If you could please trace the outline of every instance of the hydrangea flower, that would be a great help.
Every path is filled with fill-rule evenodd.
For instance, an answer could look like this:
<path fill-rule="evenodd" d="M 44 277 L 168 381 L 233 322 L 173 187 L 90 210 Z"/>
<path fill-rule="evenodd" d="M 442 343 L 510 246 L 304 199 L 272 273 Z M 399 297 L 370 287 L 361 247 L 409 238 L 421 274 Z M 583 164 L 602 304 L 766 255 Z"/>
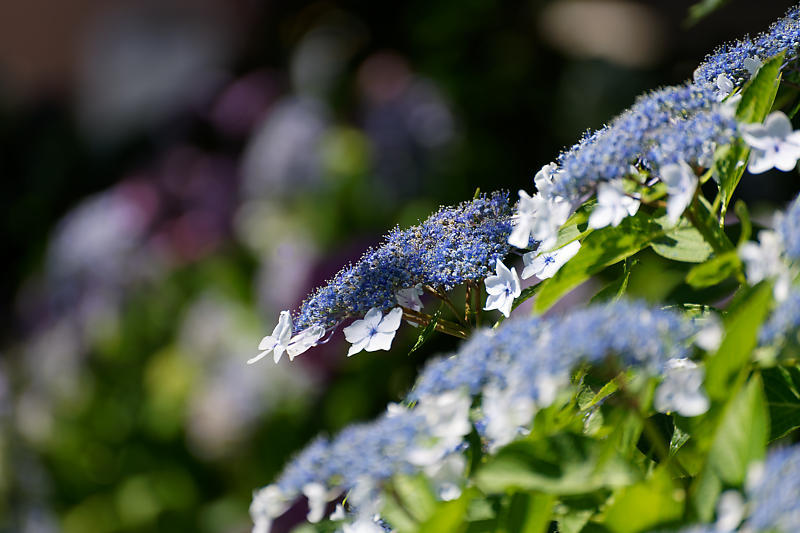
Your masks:
<path fill-rule="evenodd" d="M 320 326 L 312 326 L 303 330 L 296 335 L 292 337 L 286 349 L 288 355 L 291 361 L 298 355 L 303 353 L 312 347 L 315 346 L 325 333 L 325 329 Z"/>
<path fill-rule="evenodd" d="M 754 284 L 771 277 L 775 280 L 774 295 L 777 300 L 784 300 L 788 294 L 791 281 L 791 276 L 788 268 L 783 259 L 784 249 L 780 234 L 770 230 L 763 230 L 758 233 L 759 243 L 747 242 L 741 245 L 739 249 L 739 256 L 745 265 L 746 275 L 749 283 Z"/>
<path fill-rule="evenodd" d="M 247 364 L 252 364 L 260 360 L 270 353 L 273 353 L 274 363 L 278 363 L 283 353 L 288 349 L 292 334 L 292 323 L 289 311 L 281 311 L 278 323 L 275 327 L 271 335 L 265 336 L 261 341 L 258 347 L 262 352 L 256 356 L 247 361 Z"/>
<path fill-rule="evenodd" d="M 527 279 L 533 276 L 543 280 L 552 277 L 568 261 L 577 254 L 580 249 L 580 242 L 576 240 L 556 250 L 549 252 L 530 252 L 523 255 L 524 267 L 521 276 L 522 279 Z"/>
<path fill-rule="evenodd" d="M 396 299 L 399 306 L 416 311 L 420 311 L 423 306 L 420 297 L 423 293 L 420 283 L 415 286 L 397 291 Z"/>
<path fill-rule="evenodd" d="M 781 111 L 775 111 L 766 118 L 764 124 L 748 124 L 742 125 L 742 136 L 745 141 L 752 149 L 748 166 L 748 171 L 753 174 L 758 174 L 774 168 L 784 171 L 789 171 L 794 169 L 800 156 L 800 131 L 793 131 L 791 123 L 787 116 Z"/>
<path fill-rule="evenodd" d="M 488 296 L 484 310 L 489 310 L 498 309 L 506 318 L 510 316 L 512 306 L 515 298 L 519 297 L 521 293 L 521 288 L 519 279 L 514 266 L 510 270 L 498 259 L 496 263 L 496 274 L 485 279 L 485 285 Z"/>
<path fill-rule="evenodd" d="M 640 204 L 639 200 L 626 195 L 622 189 L 621 184 L 615 183 L 602 183 L 598 185 L 597 194 L 597 203 L 590 215 L 588 223 L 589 227 L 597 229 L 610 225 L 614 227 L 618 226 L 623 219 L 628 216 L 633 216 L 638 211 Z"/>
<path fill-rule="evenodd" d="M 685 161 L 680 161 L 676 164 L 665 165 L 661 170 L 660 175 L 661 180 L 666 184 L 669 197 L 667 201 L 667 218 L 672 224 L 676 223 L 686 208 L 691 202 L 698 184 L 698 179 L 694 172 Z"/>
<path fill-rule="evenodd" d="M 715 83 L 715 94 L 717 101 L 721 102 L 723 100 L 734 90 L 734 85 L 733 81 L 728 78 L 726 74 L 722 73 L 717 76 Z"/>
<path fill-rule="evenodd" d="M 702 389 L 704 374 L 703 370 L 695 363 L 688 359 L 672 359 L 666 362 L 664 377 L 655 392 L 654 401 L 654 406 L 657 411 L 664 413 L 676 412 L 682 416 L 689 417 L 697 416 L 706 412 L 710 405 L 709 400 Z"/>
<path fill-rule="evenodd" d="M 348 357 L 365 350 L 369 352 L 380 350 L 389 350 L 394 337 L 402 319 L 402 310 L 399 306 L 383 316 L 379 308 L 371 308 L 362 320 L 357 320 L 343 330 L 346 340 L 352 344 L 347 353 Z"/>

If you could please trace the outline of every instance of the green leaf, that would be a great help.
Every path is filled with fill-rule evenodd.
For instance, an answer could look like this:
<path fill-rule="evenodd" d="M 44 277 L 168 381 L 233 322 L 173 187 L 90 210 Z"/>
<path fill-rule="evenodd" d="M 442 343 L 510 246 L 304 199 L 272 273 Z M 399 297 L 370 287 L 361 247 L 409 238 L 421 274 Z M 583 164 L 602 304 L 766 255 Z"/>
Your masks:
<path fill-rule="evenodd" d="M 772 302 L 772 286 L 765 281 L 755 286 L 746 288 L 743 295 L 732 307 L 724 318 L 725 335 L 717 352 L 708 358 L 706 365 L 706 390 L 711 400 L 722 401 L 729 396 L 731 387 L 750 360 L 757 341 L 757 334 Z"/>
<path fill-rule="evenodd" d="M 635 482 L 635 473 L 630 465 L 616 455 L 608 454 L 604 443 L 578 434 L 562 433 L 545 438 L 529 439 L 515 442 L 502 449 L 475 473 L 474 479 L 475 485 L 486 493 L 501 493 L 510 489 L 531 490 L 560 495 L 585 494 L 604 487 L 618 487 Z"/>
<path fill-rule="evenodd" d="M 620 277 L 609 284 L 592 297 L 589 303 L 595 303 L 609 301 L 615 301 L 621 298 L 624 294 L 627 288 L 632 270 L 638 263 L 637 259 L 632 260 L 626 259 L 623 265 L 623 272 Z"/>
<path fill-rule="evenodd" d="M 720 208 L 720 219 L 723 220 L 733 193 L 739 182 L 745 170 L 749 152 L 749 148 L 740 140 L 736 140 L 731 144 L 720 147 L 715 153 L 713 173 L 717 177 L 719 184 L 721 205 Z"/>
<path fill-rule="evenodd" d="M 467 525 L 465 517 L 470 500 L 474 498 L 475 494 L 470 491 L 465 491 L 458 499 L 447 502 L 439 503 L 432 515 L 418 528 L 417 533 L 458 533 L 466 530 Z"/>
<path fill-rule="evenodd" d="M 770 418 L 770 442 L 785 436 L 794 430 L 800 427 L 800 369 L 795 366 L 788 367 L 781 366 L 763 370 L 762 374 Z"/>
<path fill-rule="evenodd" d="M 666 229 L 664 235 L 654 240 L 651 244 L 652 249 L 661 256 L 675 261 L 701 263 L 707 260 L 714 250 L 696 228 L 682 221 L 676 226 L 668 229 L 669 223 L 665 217 L 660 217 L 656 222 Z"/>
<path fill-rule="evenodd" d="M 742 88 L 742 98 L 737 108 L 736 117 L 739 122 L 750 123 L 759 123 L 763 121 L 771 109 L 779 86 L 781 71 L 785 53 L 783 52 L 774 56 L 763 64 L 755 76 Z"/>
<path fill-rule="evenodd" d="M 743 483 L 749 465 L 754 461 L 762 459 L 766 450 L 768 431 L 767 406 L 760 377 L 756 374 L 736 395 L 724 408 L 719 424 L 715 431 L 705 466 L 692 487 L 692 501 L 699 518 L 704 521 L 709 521 L 713 515 L 715 502 L 723 484 L 737 486 Z"/>
<path fill-rule="evenodd" d="M 748 241 L 752 233 L 752 225 L 748 210 L 745 203 L 739 199 L 734 206 L 734 211 L 736 214 L 740 221 L 741 227 L 740 235 L 738 241 L 739 246 Z"/>
<path fill-rule="evenodd" d="M 613 497 L 613 502 L 606 511 L 603 523 L 609 530 L 615 533 L 637 533 L 643 531 L 648 531 L 657 526 L 681 519 L 685 502 L 685 493 L 682 488 L 673 481 L 666 467 L 659 467 L 645 480 L 636 484 L 619 489 Z"/>
<path fill-rule="evenodd" d="M 423 522 L 429 518 L 433 513 L 437 506 L 437 500 L 426 478 L 421 475 L 415 476 L 399 475 L 392 478 L 392 492 L 399 506 L 409 514 L 412 519 L 418 522 Z"/>
<path fill-rule="evenodd" d="M 421 332 L 413 347 L 410 349 L 409 354 L 410 355 L 420 348 L 433 334 L 435 331 L 435 327 L 442 313 L 443 303 L 433 314 L 430 321 Z"/>
<path fill-rule="evenodd" d="M 694 288 L 703 288 L 715 285 L 741 272 L 742 266 L 741 261 L 735 251 L 731 251 L 722 254 L 692 268 L 688 273 L 686 279 L 687 283 Z"/>
<path fill-rule="evenodd" d="M 542 282 L 535 304 L 535 311 L 543 312 L 557 302 L 561 296 L 601 270 L 634 254 L 646 246 L 654 239 L 663 234 L 663 229 L 645 213 L 640 212 L 633 216 L 625 218 L 618 227 L 608 227 L 592 232 L 582 242 L 579 252 L 557 272 L 555 276 Z"/>
<path fill-rule="evenodd" d="M 713 213 L 713 209 L 708 203 L 702 195 L 696 197 L 690 206 L 684 213 L 687 217 L 703 237 L 705 241 L 709 244 L 718 255 L 735 248 L 723 230 L 719 225 L 717 220 Z"/>
<path fill-rule="evenodd" d="M 522 533 L 547 533 L 551 519 L 552 509 L 556 499 L 554 495 L 537 492 L 529 493 L 515 493 L 511 501 L 505 523 L 507 532 Z"/>

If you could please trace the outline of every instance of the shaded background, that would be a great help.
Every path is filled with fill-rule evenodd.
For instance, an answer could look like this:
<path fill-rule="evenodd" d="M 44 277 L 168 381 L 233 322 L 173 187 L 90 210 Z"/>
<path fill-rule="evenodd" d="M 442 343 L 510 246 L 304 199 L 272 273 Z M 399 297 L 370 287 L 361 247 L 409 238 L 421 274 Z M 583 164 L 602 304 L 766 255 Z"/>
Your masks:
<path fill-rule="evenodd" d="M 295 308 L 306 294 L 379 239 L 393 224 L 410 225 L 442 205 L 464 200 L 481 190 L 532 188 L 531 176 L 589 128 L 597 128 L 646 90 L 688 79 L 705 54 L 724 41 L 767 28 L 792 2 L 736 0 L 690 29 L 683 24 L 690 2 L 411 0 L 391 6 L 378 2 L 289 2 L 245 0 L 63 1 L 32 0 L 0 6 L 0 162 L 4 264 L 0 296 L 0 531 L 55 532 L 173 531 L 238 532 L 250 529 L 247 511 L 252 490 L 269 482 L 290 455 L 320 431 L 333 432 L 354 420 L 367 419 L 404 394 L 425 358 L 454 344 L 440 337 L 409 358 L 412 331 L 405 327 L 391 351 L 345 358 L 345 347 L 334 342 L 306 353 L 293 363 L 244 365 L 283 308 Z M 798 187 L 795 175 L 765 175 L 743 181 L 743 194 L 752 202 L 785 202 Z M 648 277 L 649 259 L 631 281 L 633 294 L 664 299 L 683 277 L 679 272 L 656 283 Z M 304 512 L 300 503 L 276 529 L 286 531 Z"/>

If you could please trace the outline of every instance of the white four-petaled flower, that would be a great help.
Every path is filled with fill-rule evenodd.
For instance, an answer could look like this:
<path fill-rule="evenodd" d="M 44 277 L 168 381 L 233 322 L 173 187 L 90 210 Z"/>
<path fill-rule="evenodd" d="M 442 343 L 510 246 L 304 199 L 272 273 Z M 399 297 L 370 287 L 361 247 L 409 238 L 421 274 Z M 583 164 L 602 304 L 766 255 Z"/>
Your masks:
<path fill-rule="evenodd" d="M 717 77 L 715 81 L 715 88 L 714 90 L 717 101 L 721 102 L 723 100 L 734 90 L 734 84 L 724 73 L 720 73 Z"/>
<path fill-rule="evenodd" d="M 666 184 L 668 196 L 667 203 L 667 218 L 671 223 L 675 223 L 691 202 L 698 184 L 698 178 L 688 164 L 684 161 L 680 161 L 676 164 L 669 164 L 661 168 L 660 175 L 661 181 Z"/>
<path fill-rule="evenodd" d="M 325 329 L 321 326 L 312 326 L 303 330 L 296 335 L 292 337 L 286 350 L 290 360 L 292 360 L 298 355 L 303 353 L 312 347 L 316 345 L 319 340 L 325 333 Z"/>
<path fill-rule="evenodd" d="M 762 173 L 774 167 L 783 171 L 790 171 L 795 167 L 800 156 L 800 131 L 793 131 L 789 118 L 782 111 L 775 111 L 768 116 L 763 124 L 746 124 L 741 126 L 743 139 L 752 149 L 748 166 L 748 171 L 753 174 Z"/>
<path fill-rule="evenodd" d="M 762 65 L 761 61 L 758 57 L 754 56 L 744 59 L 742 64 L 746 71 L 747 70 L 751 77 L 755 75 L 758 71 Z"/>
<path fill-rule="evenodd" d="M 398 305 L 416 311 L 420 311 L 423 306 L 420 297 L 423 293 L 423 290 L 420 283 L 415 286 L 410 288 L 398 290 L 396 294 L 396 298 Z"/>
<path fill-rule="evenodd" d="M 551 248 L 556 242 L 559 228 L 568 219 L 572 209 L 571 204 L 562 198 L 554 196 L 550 197 L 538 193 L 531 197 L 523 190 L 519 190 L 520 198 L 516 214 L 514 218 L 514 227 L 507 243 L 519 248 L 528 248 L 530 237 L 540 242 L 540 248 Z"/>
<path fill-rule="evenodd" d="M 484 310 L 491 310 L 496 309 L 509 318 L 514 299 L 521 295 L 521 288 L 518 276 L 514 267 L 509 270 L 498 258 L 496 265 L 496 275 L 486 277 L 484 282 L 488 296 Z"/>
<path fill-rule="evenodd" d="M 394 337 L 402 319 L 402 311 L 401 307 L 396 307 L 383 316 L 379 308 L 371 308 L 362 320 L 357 320 L 343 330 L 346 340 L 352 344 L 347 354 L 348 357 L 365 350 L 369 352 L 380 350 L 389 350 Z"/>
<path fill-rule="evenodd" d="M 676 412 L 682 416 L 689 417 L 697 416 L 706 412 L 709 407 L 709 400 L 703 389 L 704 370 L 689 359 L 681 358 L 667 361 L 663 380 L 655 391 L 654 400 L 654 406 L 656 410 L 663 413 Z"/>
<path fill-rule="evenodd" d="M 521 276 L 522 279 L 527 279 L 534 275 L 540 279 L 546 279 L 551 277 L 570 259 L 577 254 L 580 248 L 580 242 L 576 240 L 556 250 L 548 252 L 530 252 L 523 255 L 524 267 Z"/>
<path fill-rule="evenodd" d="M 639 200 L 626 195 L 619 184 L 611 183 L 602 183 L 598 185 L 597 194 L 597 203 L 591 213 L 588 223 L 589 227 L 597 229 L 605 227 L 609 225 L 616 227 L 625 217 L 634 215 L 638 211 L 640 204 Z"/>
<path fill-rule="evenodd" d="M 271 335 L 265 336 L 261 341 L 258 347 L 262 352 L 256 356 L 247 361 L 247 364 L 252 364 L 263 358 L 272 351 L 274 362 L 278 363 L 282 355 L 288 348 L 292 334 L 292 323 L 289 311 L 281 311 L 279 320 Z"/>
<path fill-rule="evenodd" d="M 784 247 L 780 237 L 775 231 L 763 230 L 758 233 L 759 243 L 749 242 L 743 243 L 739 249 L 739 256 L 745 265 L 745 271 L 747 279 L 750 284 L 755 284 L 767 278 L 775 278 L 774 293 L 776 300 L 781 301 L 787 298 L 791 283 L 791 274 L 786 264 L 783 260 Z"/>

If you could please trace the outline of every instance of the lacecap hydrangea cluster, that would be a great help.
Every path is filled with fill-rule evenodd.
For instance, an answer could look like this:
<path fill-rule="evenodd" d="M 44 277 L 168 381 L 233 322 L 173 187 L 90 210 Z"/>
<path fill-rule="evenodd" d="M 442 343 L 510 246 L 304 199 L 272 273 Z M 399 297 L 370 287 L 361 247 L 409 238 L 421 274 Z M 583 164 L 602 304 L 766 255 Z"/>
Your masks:
<path fill-rule="evenodd" d="M 760 61 L 764 61 L 782 52 L 787 52 L 786 60 L 790 60 L 796 57 L 797 51 L 800 47 L 800 7 L 796 6 L 789 10 L 785 17 L 773 23 L 769 29 L 753 38 L 745 38 L 722 46 L 707 57 L 694 73 L 694 79 L 697 84 L 714 85 L 720 75 L 724 75 L 737 84 L 743 84 L 750 76 L 747 63 L 754 58 Z"/>
<path fill-rule="evenodd" d="M 496 329 L 477 332 L 456 354 L 433 361 L 426 368 L 402 405 L 392 405 L 380 419 L 348 428 L 330 441 L 320 437 L 290 462 L 276 482 L 256 493 L 250 510 L 258 532 L 266 532 L 274 519 L 284 513 L 301 494 L 307 497 L 310 521 L 320 521 L 327 506 L 347 493 L 348 513 L 333 514 L 345 524 L 358 523 L 368 529 L 380 507 L 379 493 L 383 483 L 396 474 L 425 473 L 441 500 L 457 498 L 465 481 L 465 439 L 475 426 L 483 438 L 483 444 L 491 452 L 529 430 L 535 412 L 552 404 L 558 394 L 570 391 L 571 373 L 578 364 L 614 363 L 619 368 L 632 368 L 644 375 L 664 378 L 659 388 L 674 388 L 670 375 L 677 362 L 686 363 L 680 368 L 701 371 L 687 358 L 697 326 L 681 314 L 640 303 L 620 301 L 577 310 L 566 316 L 543 319 L 534 317 L 508 321 Z M 702 396 L 702 375 L 687 388 L 672 394 L 664 410 L 679 410 L 682 397 Z M 480 396 L 480 409 L 471 408 Z"/>
<path fill-rule="evenodd" d="M 421 284 L 447 291 L 466 282 L 479 282 L 489 275 L 496 263 L 507 255 L 511 247 L 507 242 L 511 231 L 513 211 L 507 192 L 495 192 L 455 206 L 442 208 L 419 225 L 406 229 L 396 228 L 387 235 L 382 245 L 366 252 L 358 262 L 343 269 L 325 285 L 309 296 L 301 305 L 295 321 L 298 330 L 318 325 L 329 328 L 350 317 L 364 316 L 369 309 L 374 308 L 384 311 L 397 307 L 397 292 Z"/>
<path fill-rule="evenodd" d="M 531 197 L 521 190 L 517 219 L 525 225 L 512 234 L 512 244 L 525 249 L 529 243 L 528 236 L 546 252 L 555 244 L 555 231 L 580 204 L 597 193 L 599 208 L 624 214 L 624 208 L 640 198 L 625 191 L 622 180 L 628 177 L 640 182 L 643 175 L 649 177 L 645 184 L 652 185 L 659 180 L 666 185 L 668 214 L 673 223 L 688 205 L 698 184 L 697 172 L 711 167 L 716 149 L 737 139 L 744 139 L 753 149 L 749 168 L 752 173 L 764 172 L 770 168 L 790 169 L 800 156 L 786 140 L 791 133 L 788 117 L 779 112 L 763 125 L 739 124 L 735 118 L 738 100 L 734 93 L 756 74 L 763 63 L 779 53 L 785 53 L 787 60 L 794 60 L 800 42 L 800 8 L 796 7 L 762 35 L 721 47 L 696 70 L 694 80 L 681 85 L 660 89 L 640 97 L 634 105 L 600 129 L 587 134 L 576 144 L 558 156 L 555 162 L 545 166 L 534 180 L 538 194 Z M 603 225 L 619 223 L 619 218 L 605 216 Z M 600 194 L 603 183 L 612 186 L 615 192 Z"/>

